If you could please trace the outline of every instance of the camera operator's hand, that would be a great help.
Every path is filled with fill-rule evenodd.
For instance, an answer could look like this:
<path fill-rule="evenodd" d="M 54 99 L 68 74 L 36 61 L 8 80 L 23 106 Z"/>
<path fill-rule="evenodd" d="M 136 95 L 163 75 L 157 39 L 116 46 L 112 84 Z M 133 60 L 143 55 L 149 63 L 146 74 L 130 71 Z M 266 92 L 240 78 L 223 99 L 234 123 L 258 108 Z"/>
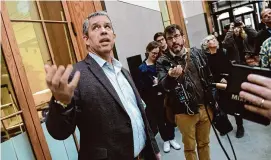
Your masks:
<path fill-rule="evenodd" d="M 170 77 L 174 77 L 177 78 L 182 75 L 183 71 L 183 67 L 182 69 L 181 65 L 177 65 L 177 67 L 171 68 L 169 69 L 168 74 Z"/>
<path fill-rule="evenodd" d="M 270 119 L 271 121 L 271 78 L 269 78 L 262 76 L 251 74 L 248 77 L 248 81 L 250 82 L 246 82 L 242 83 L 241 88 L 245 91 L 242 91 L 239 93 L 240 97 L 254 104 L 255 105 L 245 105 L 245 108 L 250 111 L 253 112 L 257 113 L 266 117 Z"/>

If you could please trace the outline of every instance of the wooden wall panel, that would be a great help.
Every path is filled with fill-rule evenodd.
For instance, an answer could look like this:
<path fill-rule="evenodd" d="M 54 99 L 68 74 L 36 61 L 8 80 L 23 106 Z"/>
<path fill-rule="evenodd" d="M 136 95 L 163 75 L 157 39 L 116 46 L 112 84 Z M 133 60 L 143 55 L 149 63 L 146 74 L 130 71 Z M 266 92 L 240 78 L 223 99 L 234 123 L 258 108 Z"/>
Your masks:
<path fill-rule="evenodd" d="M 76 38 L 80 53 L 81 60 L 82 59 L 84 59 L 87 54 L 87 51 L 83 40 L 82 25 L 84 21 L 90 13 L 92 13 L 96 11 L 95 8 L 93 1 L 68 1 L 67 3 L 69 11 L 71 17 L 71 21 L 73 24 L 74 30 L 76 33 Z M 96 4 L 96 8 L 99 8 L 98 2 L 99 3 L 101 2 L 97 1 L 94 3 Z M 77 52 L 76 54 L 78 54 Z"/>
<path fill-rule="evenodd" d="M 95 7 L 95 11 L 102 11 L 103 10 L 102 3 L 101 1 L 93 1 L 94 7 Z"/>
<path fill-rule="evenodd" d="M 187 47 L 189 47 L 189 41 L 187 37 L 188 37 L 187 34 L 186 28 L 184 20 L 183 13 L 180 1 L 167 1 L 166 0 L 168 9 L 170 20 L 171 20 L 171 24 L 176 24 L 180 26 L 182 28 L 186 38 L 185 45 Z"/>
<path fill-rule="evenodd" d="M 207 22 L 208 28 L 210 33 L 215 32 L 213 30 L 212 19 L 210 9 L 208 3 L 208 1 L 207 0 L 203 0 L 202 3 L 203 8 L 205 15 L 206 13 L 207 18 Z"/>
<path fill-rule="evenodd" d="M 80 51 L 78 47 L 78 45 L 76 37 L 75 38 L 76 34 L 73 31 L 73 29 L 71 21 L 71 14 L 69 13 L 68 4 L 67 6 L 67 1 L 62 1 L 63 10 L 64 10 L 66 18 L 66 20 L 68 23 L 69 32 L 70 34 L 74 49 L 75 53 L 76 60 L 79 61 L 81 60 Z"/>

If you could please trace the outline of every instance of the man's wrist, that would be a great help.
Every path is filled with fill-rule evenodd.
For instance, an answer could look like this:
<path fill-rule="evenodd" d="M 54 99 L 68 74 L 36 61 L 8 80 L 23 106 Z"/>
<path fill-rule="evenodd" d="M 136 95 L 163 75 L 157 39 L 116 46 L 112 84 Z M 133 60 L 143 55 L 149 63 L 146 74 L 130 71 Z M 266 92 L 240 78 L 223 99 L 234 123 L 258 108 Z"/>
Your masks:
<path fill-rule="evenodd" d="M 55 99 L 54 102 L 60 105 L 64 108 L 65 108 L 69 105 L 67 104 L 62 102 Z"/>

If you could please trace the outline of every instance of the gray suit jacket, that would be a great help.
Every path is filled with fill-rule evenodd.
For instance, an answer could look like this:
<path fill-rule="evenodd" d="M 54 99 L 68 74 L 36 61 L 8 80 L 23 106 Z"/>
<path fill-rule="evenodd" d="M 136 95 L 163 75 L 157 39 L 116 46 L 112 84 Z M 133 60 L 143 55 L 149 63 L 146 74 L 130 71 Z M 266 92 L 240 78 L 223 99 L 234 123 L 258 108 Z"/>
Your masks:
<path fill-rule="evenodd" d="M 47 129 L 52 137 L 59 140 L 63 140 L 69 137 L 75 130 L 76 125 L 80 131 L 80 143 L 79 160 L 101 159 L 114 160 L 132 160 L 134 152 L 133 143 L 133 136 L 130 118 L 125 110 L 117 93 L 102 69 L 92 57 L 88 55 L 85 60 L 79 62 L 74 65 L 74 70 L 70 77 L 70 81 L 76 70 L 82 73 L 71 104 L 65 109 L 61 106 L 55 103 L 54 102 L 54 96 L 50 103 L 49 111 L 46 122 Z M 141 98 L 128 71 L 122 68 L 122 73 L 124 74 L 134 91 L 139 108 L 142 115 L 145 126 L 145 130 L 147 138 L 145 152 L 146 159 L 155 159 L 155 154 L 159 152 L 157 144 L 149 126 L 145 113 Z"/>

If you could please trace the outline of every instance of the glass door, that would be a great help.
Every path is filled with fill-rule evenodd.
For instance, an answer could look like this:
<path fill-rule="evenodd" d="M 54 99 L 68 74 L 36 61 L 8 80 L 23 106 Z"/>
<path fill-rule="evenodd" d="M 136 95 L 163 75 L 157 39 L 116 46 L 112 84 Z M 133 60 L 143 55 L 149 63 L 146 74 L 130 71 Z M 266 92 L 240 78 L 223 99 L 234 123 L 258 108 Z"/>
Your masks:
<path fill-rule="evenodd" d="M 26 127 L 22 110 L 19 103 L 18 103 L 13 84 L 10 78 L 10 74 L 7 66 L 6 61 L 1 52 L 1 109 L 1 117 L 0 115 L 1 123 L 1 159 L 4 160 L 14 159 L 15 160 L 19 157 L 22 156 L 26 159 L 32 160 L 36 159 L 35 155 L 32 149 L 32 146 L 29 140 L 28 133 L 26 130 Z"/>
<path fill-rule="evenodd" d="M 48 107 L 48 103 L 52 95 L 46 84 L 45 78 L 46 74 L 43 66 L 46 64 L 64 65 L 64 66 L 75 63 L 77 58 L 75 53 L 77 52 L 78 47 L 73 34 L 66 2 L 62 1 L 5 1 L 3 14 L 5 18 L 4 22 L 8 30 L 9 38 L 12 43 L 12 49 L 18 54 L 15 55 L 16 65 L 18 68 L 24 90 L 33 121 L 36 128 L 38 138 L 41 142 L 42 149 L 46 159 L 73 159 L 73 157 L 77 157 L 77 141 L 76 137 L 71 136 L 67 141 L 58 141 L 53 139 L 49 134 L 44 123 Z"/>

